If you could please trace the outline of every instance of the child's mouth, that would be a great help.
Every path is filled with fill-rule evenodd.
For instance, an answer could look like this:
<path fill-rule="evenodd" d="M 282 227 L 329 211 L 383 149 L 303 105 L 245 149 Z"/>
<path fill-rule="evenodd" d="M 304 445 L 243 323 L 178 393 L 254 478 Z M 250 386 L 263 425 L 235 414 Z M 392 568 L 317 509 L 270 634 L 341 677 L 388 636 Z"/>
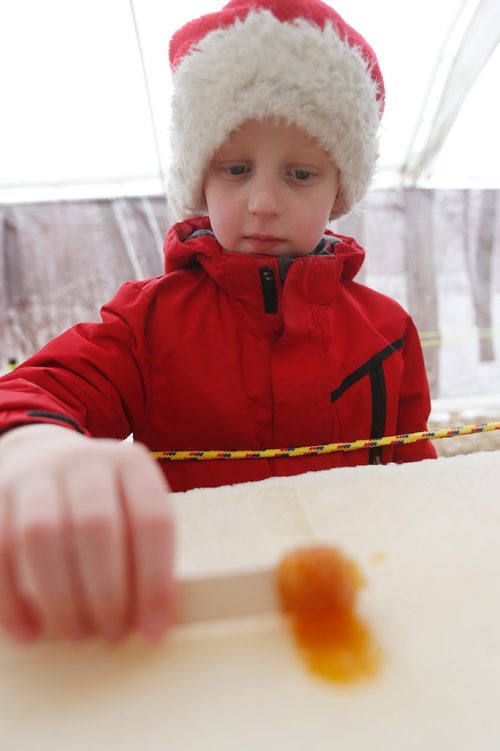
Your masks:
<path fill-rule="evenodd" d="M 256 252 L 271 252 L 283 242 L 283 239 L 275 236 L 267 235 L 261 235 L 258 234 L 249 236 L 245 237 L 245 239 Z"/>

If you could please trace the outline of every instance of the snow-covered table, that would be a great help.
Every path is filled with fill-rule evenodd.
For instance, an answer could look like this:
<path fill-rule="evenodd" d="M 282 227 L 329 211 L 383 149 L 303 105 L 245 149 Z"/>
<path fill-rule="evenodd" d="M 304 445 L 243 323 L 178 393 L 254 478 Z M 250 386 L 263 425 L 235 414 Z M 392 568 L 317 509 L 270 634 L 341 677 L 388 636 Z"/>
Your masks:
<path fill-rule="evenodd" d="M 382 670 L 373 678 L 350 686 L 327 683 L 308 672 L 293 643 L 286 623 L 279 615 L 179 628 L 165 642 L 151 646 L 134 639 L 113 650 L 96 642 L 77 647 L 61 644 L 41 644 L 25 650 L 0 639 L 0 746 L 9 751 L 278 751 L 381 749 L 385 751 L 497 751 L 500 745 L 500 454 L 492 452 L 401 466 L 350 468 L 219 489 L 194 491 L 174 496 L 179 534 L 178 565 L 180 575 L 237 570 L 274 564 L 287 548 L 319 540 L 338 545 L 361 565 L 367 584 L 361 592 L 361 610 L 383 650 Z"/>

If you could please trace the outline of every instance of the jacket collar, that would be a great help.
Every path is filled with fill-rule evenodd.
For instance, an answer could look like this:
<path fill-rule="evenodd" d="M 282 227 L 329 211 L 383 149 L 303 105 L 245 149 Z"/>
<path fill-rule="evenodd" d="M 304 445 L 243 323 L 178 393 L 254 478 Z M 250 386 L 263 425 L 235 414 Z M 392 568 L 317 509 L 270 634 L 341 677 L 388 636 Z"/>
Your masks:
<path fill-rule="evenodd" d="M 298 288 L 303 299 L 312 304 L 326 304 L 338 293 L 340 280 L 349 280 L 354 278 L 363 263 L 365 252 L 353 239 L 336 235 L 326 229 L 325 237 L 329 239 L 330 247 L 324 255 L 321 250 L 285 262 L 277 257 L 263 254 L 249 254 L 224 250 L 212 234 L 208 217 L 200 217 L 174 224 L 167 233 L 164 244 L 165 266 L 166 273 L 180 269 L 202 266 L 212 279 L 228 293 L 236 297 L 246 304 L 261 309 L 262 301 L 261 269 L 273 269 L 276 283 L 281 285 L 280 279 L 286 275 L 288 284 Z"/>

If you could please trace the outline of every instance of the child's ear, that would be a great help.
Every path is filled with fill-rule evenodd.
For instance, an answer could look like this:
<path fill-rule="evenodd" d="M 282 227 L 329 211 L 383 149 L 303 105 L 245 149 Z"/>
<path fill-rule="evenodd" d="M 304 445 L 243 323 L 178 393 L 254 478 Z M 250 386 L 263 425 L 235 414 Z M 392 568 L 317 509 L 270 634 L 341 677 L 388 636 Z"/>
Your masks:
<path fill-rule="evenodd" d="M 330 214 L 330 221 L 340 216 L 346 212 L 345 207 L 343 199 L 339 191 L 333 205 Z"/>

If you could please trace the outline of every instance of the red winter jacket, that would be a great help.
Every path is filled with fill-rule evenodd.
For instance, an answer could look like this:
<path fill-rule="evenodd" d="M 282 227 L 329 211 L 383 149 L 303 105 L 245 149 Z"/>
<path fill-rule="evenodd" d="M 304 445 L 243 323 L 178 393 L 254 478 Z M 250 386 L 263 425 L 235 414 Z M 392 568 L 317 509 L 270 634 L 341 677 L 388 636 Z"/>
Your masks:
<path fill-rule="evenodd" d="M 188 239 L 195 230 L 209 230 L 208 218 L 174 224 L 165 240 L 166 273 L 154 279 L 124 283 L 112 301 L 102 308 L 102 323 L 78 323 L 0 380 L 0 430 L 32 422 L 51 422 L 79 429 L 93 436 L 123 439 L 131 433 L 153 451 L 177 449 L 259 449 L 321 444 L 425 430 L 431 402 L 418 335 L 410 317 L 396 302 L 352 280 L 363 262 L 364 252 L 354 240 L 330 234 L 331 253 L 299 257 L 288 263 L 273 256 L 224 251 L 210 233 Z M 174 490 L 239 482 L 378 461 L 412 461 L 436 456 L 429 441 L 381 449 L 294 458 L 161 463 Z"/>

